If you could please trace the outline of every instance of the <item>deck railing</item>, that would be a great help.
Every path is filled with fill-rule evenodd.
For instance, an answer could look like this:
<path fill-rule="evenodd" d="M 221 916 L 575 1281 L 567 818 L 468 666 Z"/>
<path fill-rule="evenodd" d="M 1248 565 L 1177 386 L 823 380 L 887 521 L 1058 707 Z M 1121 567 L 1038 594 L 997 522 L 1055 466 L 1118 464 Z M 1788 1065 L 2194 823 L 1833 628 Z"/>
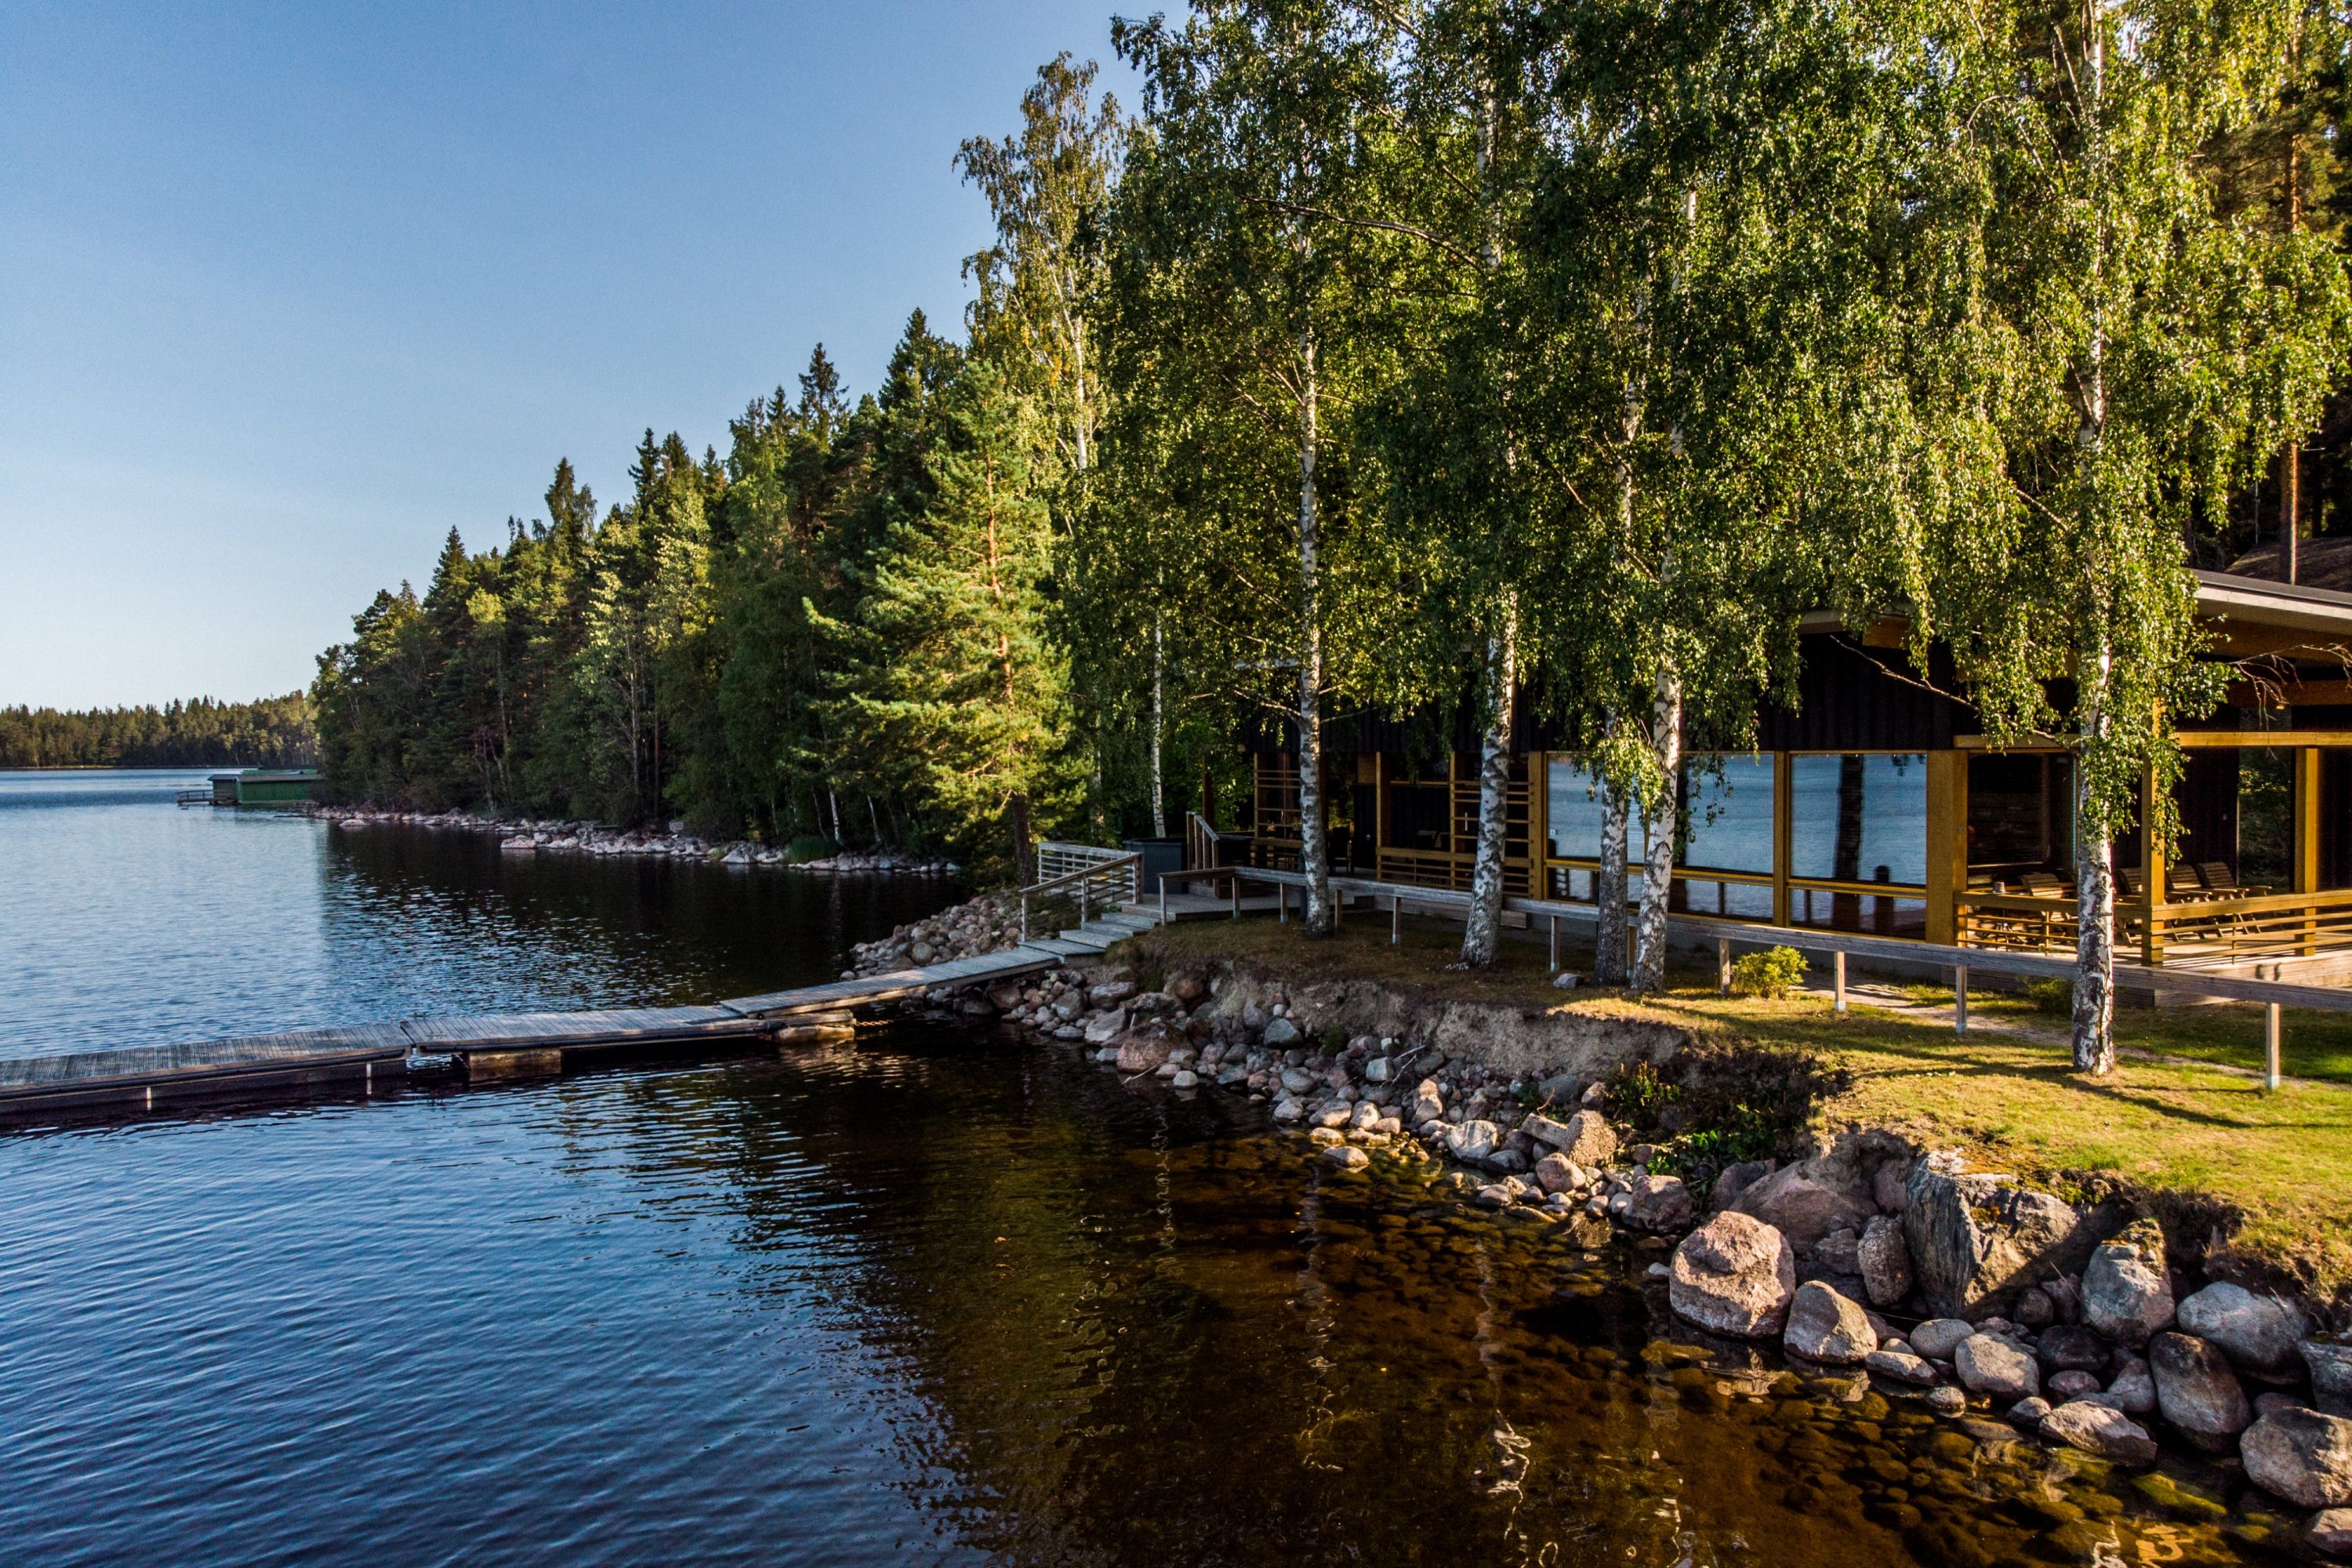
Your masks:
<path fill-rule="evenodd" d="M 2154 964 L 2217 965 L 2352 951 L 2352 889 L 2324 891 L 2196 899 L 2153 905 L 2119 900 L 2116 909 L 2117 942 L 2139 949 L 2145 962 Z M 2071 952 L 2074 945 L 2078 902 L 2073 898 L 1969 892 L 1957 901 L 1957 934 L 1960 946 L 2044 952 Z"/>
<path fill-rule="evenodd" d="M 1140 898 L 1142 855 L 1091 846 L 1049 841 L 1039 845 L 1037 862 L 1041 879 L 1019 890 L 1021 941 L 1030 940 L 1033 918 L 1065 918 L 1063 910 L 1075 911 L 1076 925 L 1083 926 L 1099 914 Z"/>

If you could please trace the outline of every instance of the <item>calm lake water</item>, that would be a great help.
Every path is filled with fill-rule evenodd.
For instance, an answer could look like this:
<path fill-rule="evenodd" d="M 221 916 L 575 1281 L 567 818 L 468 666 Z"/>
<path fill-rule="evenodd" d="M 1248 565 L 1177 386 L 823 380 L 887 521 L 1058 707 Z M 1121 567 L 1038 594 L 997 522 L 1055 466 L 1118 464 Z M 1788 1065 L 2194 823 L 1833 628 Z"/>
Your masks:
<path fill-rule="evenodd" d="M 2273 1521 L 2222 1471 L 2175 1462 L 2149 1483 L 1822 1379 L 1675 1329 L 1638 1248 L 1580 1251 L 1559 1229 L 1480 1213 L 1423 1173 L 1331 1174 L 1235 1098 L 1130 1087 L 1059 1050 L 906 1027 L 846 1047 L 467 1089 L 0 1136 L 0 1557 L 12 1563 L 723 1563 L 1878 1565 L 2257 1561 Z M 311 825 L 138 804 L 98 782 L 91 805 L 0 808 L 0 983 L 13 1039 L 129 1042 L 250 1026 L 233 996 L 286 1024 L 458 1006 L 667 999 L 817 976 L 920 891 L 604 863 L 504 865 L 469 840 L 329 834 Z"/>

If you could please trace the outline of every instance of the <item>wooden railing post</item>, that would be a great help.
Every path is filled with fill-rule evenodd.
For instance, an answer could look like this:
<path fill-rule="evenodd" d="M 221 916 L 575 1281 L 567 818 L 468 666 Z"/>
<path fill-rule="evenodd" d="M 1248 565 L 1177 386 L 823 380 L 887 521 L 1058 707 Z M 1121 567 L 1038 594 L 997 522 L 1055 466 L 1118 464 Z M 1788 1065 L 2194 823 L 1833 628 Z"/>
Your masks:
<path fill-rule="evenodd" d="M 1732 986 L 1733 972 L 1730 938 L 1726 937 L 1717 938 L 1717 948 L 1718 994 L 1728 995 Z"/>
<path fill-rule="evenodd" d="M 1833 1012 L 1842 1015 L 1847 1012 L 1846 983 L 1847 979 L 1847 953 L 1840 949 L 1832 954 L 1833 982 Z"/>
<path fill-rule="evenodd" d="M 1955 1030 L 1957 1035 L 1965 1036 L 1968 1029 L 1968 998 L 1969 969 L 1964 965 L 1955 967 Z"/>
<path fill-rule="evenodd" d="M 2264 1075 L 2266 1090 L 2277 1091 L 2282 1083 L 2282 1011 L 2280 1003 L 2265 1003 L 2264 1038 Z"/>

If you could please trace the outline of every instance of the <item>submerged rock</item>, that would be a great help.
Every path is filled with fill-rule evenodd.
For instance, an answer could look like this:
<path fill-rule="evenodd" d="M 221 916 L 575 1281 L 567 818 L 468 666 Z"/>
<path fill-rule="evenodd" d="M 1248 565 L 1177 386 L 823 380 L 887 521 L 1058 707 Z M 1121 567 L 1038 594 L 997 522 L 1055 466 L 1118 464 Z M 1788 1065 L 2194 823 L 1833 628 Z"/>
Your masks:
<path fill-rule="evenodd" d="M 1930 1386 L 1937 1381 L 1939 1374 L 1928 1362 L 1914 1353 L 1897 1349 L 1880 1349 L 1868 1355 L 1863 1363 L 1869 1372 L 1914 1386 Z"/>
<path fill-rule="evenodd" d="M 2045 1438 L 2132 1467 L 2153 1465 L 2158 1456 L 2157 1445 L 2145 1429 L 2124 1414 L 2108 1406 L 2077 1399 L 2057 1407 L 2041 1421 L 2040 1435 Z"/>
<path fill-rule="evenodd" d="M 1796 1289 L 1794 1253 L 1787 1239 L 1775 1228 L 1745 1214 L 1727 1211 L 1697 1227 L 1676 1247 L 1671 1265 L 1670 1302 L 1677 1315 L 1716 1332 L 1741 1338 L 1765 1338 L 1780 1332 Z"/>

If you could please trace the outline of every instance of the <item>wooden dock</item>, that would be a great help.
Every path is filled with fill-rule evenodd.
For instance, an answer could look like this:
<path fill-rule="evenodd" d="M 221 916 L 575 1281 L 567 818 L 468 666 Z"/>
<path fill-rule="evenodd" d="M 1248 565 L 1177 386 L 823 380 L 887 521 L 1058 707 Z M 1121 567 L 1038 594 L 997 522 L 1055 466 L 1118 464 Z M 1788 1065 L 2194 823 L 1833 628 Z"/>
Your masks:
<path fill-rule="evenodd" d="M 447 1057 L 471 1079 L 541 1076 L 603 1057 L 763 1039 L 800 1042 L 847 1037 L 849 1015 L 856 1007 L 916 997 L 934 988 L 1013 979 L 1098 956 L 1110 942 L 1158 924 L 1156 915 L 1123 912 L 998 952 L 903 970 L 691 1006 L 412 1018 L 391 1024 L 308 1030 L 184 1044 L 0 1060 L 0 1121 L 20 1121 L 75 1111 L 140 1112 L 209 1099 L 328 1086 L 364 1092 L 405 1078 L 416 1056 Z"/>

